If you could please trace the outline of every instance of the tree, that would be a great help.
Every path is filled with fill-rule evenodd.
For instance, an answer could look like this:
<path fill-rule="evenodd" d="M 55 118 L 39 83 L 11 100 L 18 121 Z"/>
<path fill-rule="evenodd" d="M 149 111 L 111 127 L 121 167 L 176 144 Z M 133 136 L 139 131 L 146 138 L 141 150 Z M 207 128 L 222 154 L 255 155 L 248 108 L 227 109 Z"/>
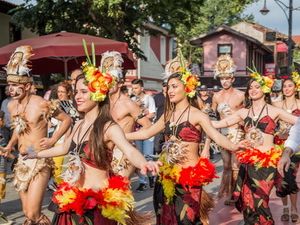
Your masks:
<path fill-rule="evenodd" d="M 229 1 L 223 0 L 121 0 L 36 0 L 34 5 L 31 0 L 26 0 L 25 3 L 16 8 L 13 12 L 13 21 L 22 26 L 29 28 L 40 35 L 58 32 L 63 30 L 71 32 L 85 33 L 127 42 L 130 48 L 140 57 L 145 59 L 143 53 L 139 48 L 136 34 L 140 34 L 144 27 L 144 24 L 149 21 L 157 25 L 169 28 L 171 33 L 175 35 L 183 46 L 185 55 L 187 55 L 188 49 L 188 40 L 192 37 L 200 34 L 217 25 L 224 23 L 232 23 L 240 18 L 240 14 L 246 5 L 254 0 L 233 0 Z"/>

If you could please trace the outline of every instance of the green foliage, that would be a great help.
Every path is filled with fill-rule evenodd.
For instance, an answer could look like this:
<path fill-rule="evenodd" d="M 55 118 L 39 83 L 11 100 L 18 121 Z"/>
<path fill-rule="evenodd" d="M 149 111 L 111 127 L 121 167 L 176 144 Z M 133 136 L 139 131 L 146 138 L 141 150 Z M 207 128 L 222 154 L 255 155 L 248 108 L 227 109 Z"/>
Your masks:
<path fill-rule="evenodd" d="M 189 43 L 189 39 L 196 36 L 224 23 L 231 25 L 241 19 L 241 13 L 245 7 L 255 0 L 158 0 L 36 0 L 34 4 L 29 0 L 24 0 L 26 2 L 13 11 L 13 21 L 21 26 L 29 28 L 40 35 L 64 31 L 83 33 L 114 39 L 120 41 L 126 41 L 131 49 L 140 57 L 145 59 L 143 53 L 140 49 L 135 34 L 139 34 L 143 28 L 145 23 L 149 21 L 157 25 L 169 28 L 171 34 L 175 35 L 182 48 L 185 56 L 191 56 L 192 51 L 198 60 L 202 50 L 196 50 Z"/>
<path fill-rule="evenodd" d="M 295 48 L 293 52 L 293 61 L 298 62 L 296 63 L 300 63 L 300 47 L 296 48 Z"/>

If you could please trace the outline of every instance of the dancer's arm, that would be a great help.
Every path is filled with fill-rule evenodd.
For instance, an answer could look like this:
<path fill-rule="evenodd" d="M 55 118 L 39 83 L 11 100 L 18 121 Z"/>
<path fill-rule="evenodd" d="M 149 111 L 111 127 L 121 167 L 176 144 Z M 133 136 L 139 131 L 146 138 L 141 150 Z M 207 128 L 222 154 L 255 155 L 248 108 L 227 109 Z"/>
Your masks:
<path fill-rule="evenodd" d="M 135 121 L 144 128 L 150 127 L 151 125 L 151 121 L 145 116 L 140 108 L 136 103 L 132 101 L 128 101 L 128 104 L 127 102 L 126 107 L 130 110 L 130 114 Z"/>
<path fill-rule="evenodd" d="M 211 121 L 212 124 L 214 128 L 224 128 L 229 127 L 233 125 L 237 124 L 243 120 L 241 116 L 241 112 L 245 109 L 241 109 L 235 112 L 231 115 L 219 121 Z"/>
<path fill-rule="evenodd" d="M 149 171 L 153 172 L 155 174 L 159 171 L 158 164 L 151 161 L 147 162 L 143 155 L 140 152 L 140 151 L 131 145 L 126 138 L 124 133 L 122 129 L 116 124 L 115 124 L 108 127 L 106 134 L 108 139 L 114 143 L 125 155 L 134 166 L 140 169 L 143 174 L 146 174 L 148 170 Z"/>
<path fill-rule="evenodd" d="M 158 121 L 151 126 L 147 128 L 143 129 L 140 130 L 136 132 L 128 133 L 125 134 L 128 141 L 129 140 L 146 140 L 159 133 L 165 128 L 164 115 L 162 115 Z"/>
<path fill-rule="evenodd" d="M 73 132 L 75 132 L 80 123 L 78 122 L 77 122 L 74 127 L 71 134 L 65 139 L 63 145 L 58 145 L 48 149 L 37 152 L 35 152 L 28 154 L 25 158 L 25 159 L 36 158 L 50 158 L 65 155 L 68 153 L 73 136 Z"/>
<path fill-rule="evenodd" d="M 202 127 L 206 134 L 220 146 L 227 150 L 233 151 L 237 151 L 240 147 L 243 147 L 243 143 L 240 144 L 242 145 L 235 145 L 224 136 L 215 129 L 210 121 L 208 116 L 200 111 L 198 112 L 197 113 L 197 118 L 199 118 L 198 124 Z"/>
<path fill-rule="evenodd" d="M 58 129 L 56 130 L 51 138 L 42 138 L 40 141 L 40 146 L 44 149 L 46 149 L 52 147 L 67 131 L 71 126 L 72 121 L 71 117 L 62 111 L 58 109 L 57 109 L 54 114 L 55 115 L 49 115 L 60 121 L 61 123 Z M 49 103 L 45 101 L 44 100 L 41 104 L 42 110 L 48 114 L 50 113 Z"/>
<path fill-rule="evenodd" d="M 274 108 L 277 114 L 278 119 L 282 120 L 290 124 L 295 124 L 298 118 L 299 117 L 295 116 L 288 112 L 280 108 L 274 107 L 270 108 L 272 109 Z"/>

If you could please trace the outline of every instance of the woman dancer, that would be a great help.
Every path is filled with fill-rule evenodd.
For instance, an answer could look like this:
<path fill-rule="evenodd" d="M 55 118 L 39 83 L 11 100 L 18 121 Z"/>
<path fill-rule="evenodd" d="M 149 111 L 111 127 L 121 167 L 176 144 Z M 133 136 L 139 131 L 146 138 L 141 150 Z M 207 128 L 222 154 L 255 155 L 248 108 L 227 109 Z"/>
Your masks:
<path fill-rule="evenodd" d="M 75 100 L 79 111 L 84 113 L 84 119 L 78 122 L 62 147 L 56 147 L 40 152 L 37 154 L 28 155 L 28 158 L 37 157 L 37 158 L 52 157 L 66 154 L 69 150 L 71 154 L 67 169 L 63 176 L 65 183 L 61 184 L 53 195 L 53 201 L 58 205 L 60 213 L 56 214 L 52 223 L 57 225 L 92 224 L 141 224 L 142 221 L 137 221 L 138 217 L 133 217 L 133 197 L 128 186 L 128 180 L 120 176 L 113 176 L 111 167 L 112 151 L 115 145 L 130 159 L 132 164 L 141 170 L 145 175 L 147 171 L 157 172 L 158 168 L 156 163 L 146 161 L 142 155 L 127 141 L 122 130 L 113 120 L 110 114 L 109 100 L 107 96 L 110 88 L 115 84 L 114 78 L 108 74 L 102 73 L 91 63 L 83 63 L 83 70 L 84 74 L 77 77 L 75 88 Z"/>
<path fill-rule="evenodd" d="M 165 135 L 167 140 L 164 145 L 161 153 L 160 160 L 163 164 L 160 169 L 159 176 L 156 182 L 154 194 L 154 205 L 157 217 L 157 225 L 208 224 L 208 218 L 207 214 L 212 205 L 212 203 L 207 194 L 202 190 L 202 186 L 212 181 L 215 176 L 215 169 L 213 164 L 206 158 L 199 158 L 199 143 L 201 139 L 201 128 L 203 128 L 206 134 L 226 149 L 237 150 L 238 146 L 232 143 L 213 128 L 207 115 L 206 115 L 197 108 L 196 89 L 199 84 L 197 78 L 184 68 L 179 65 L 182 60 L 176 58 L 166 66 L 166 74 L 171 74 L 167 81 L 167 87 L 166 106 L 164 115 L 155 124 L 150 127 L 137 132 L 126 134 L 126 137 L 130 140 L 142 140 L 150 138 L 165 129 Z"/>
<path fill-rule="evenodd" d="M 290 197 L 291 209 L 291 221 L 295 223 L 299 220 L 297 209 L 297 195 L 298 189 L 296 181 L 296 177 L 298 169 L 300 157 L 294 154 L 291 157 L 293 163 L 291 167 L 285 174 L 283 180 L 280 176 L 279 180 L 276 180 L 277 194 L 282 199 L 283 207 L 283 213 L 281 217 L 281 221 L 289 221 L 290 215 L 289 216 L 288 198 L 288 194 Z M 284 97 L 283 101 L 273 103 L 273 105 L 283 109 L 288 112 L 298 117 L 300 116 L 300 102 L 299 97 L 297 91 L 300 90 L 300 77 L 297 72 L 293 72 L 292 77 L 283 81 L 282 92 Z M 283 121 L 279 121 L 279 128 L 276 134 L 274 143 L 281 145 L 284 143 L 288 136 L 291 125 Z"/>
<path fill-rule="evenodd" d="M 245 138 L 252 143 L 252 147 L 242 152 L 235 153 L 241 164 L 238 178 L 235 190 L 233 196 L 236 201 L 236 208 L 243 213 L 245 225 L 254 225 L 265 224 L 272 225 L 274 222 L 269 206 L 269 196 L 273 186 L 276 173 L 276 165 L 283 151 L 279 148 L 275 148 L 273 144 L 277 118 L 292 124 L 296 122 L 297 117 L 294 116 L 279 108 L 270 105 L 270 98 L 269 94 L 274 81 L 267 77 L 263 77 L 255 71 L 251 75 L 252 79 L 249 81 L 245 95 L 247 104 L 245 108 L 239 110 L 232 115 L 220 121 L 213 121 L 214 126 L 217 128 L 227 127 L 244 121 Z"/>

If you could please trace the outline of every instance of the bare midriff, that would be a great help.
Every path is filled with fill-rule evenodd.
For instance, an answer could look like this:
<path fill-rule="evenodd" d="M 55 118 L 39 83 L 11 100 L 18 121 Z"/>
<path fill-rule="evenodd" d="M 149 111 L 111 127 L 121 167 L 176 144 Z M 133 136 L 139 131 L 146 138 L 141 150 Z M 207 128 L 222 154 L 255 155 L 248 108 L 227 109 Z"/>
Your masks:
<path fill-rule="evenodd" d="M 85 163 L 83 163 L 84 168 L 84 172 L 81 175 L 78 181 L 78 186 L 81 188 L 89 189 L 98 190 L 105 188 L 107 185 L 107 183 L 109 176 L 108 172 L 105 170 L 103 170 L 93 167 L 90 166 Z"/>

